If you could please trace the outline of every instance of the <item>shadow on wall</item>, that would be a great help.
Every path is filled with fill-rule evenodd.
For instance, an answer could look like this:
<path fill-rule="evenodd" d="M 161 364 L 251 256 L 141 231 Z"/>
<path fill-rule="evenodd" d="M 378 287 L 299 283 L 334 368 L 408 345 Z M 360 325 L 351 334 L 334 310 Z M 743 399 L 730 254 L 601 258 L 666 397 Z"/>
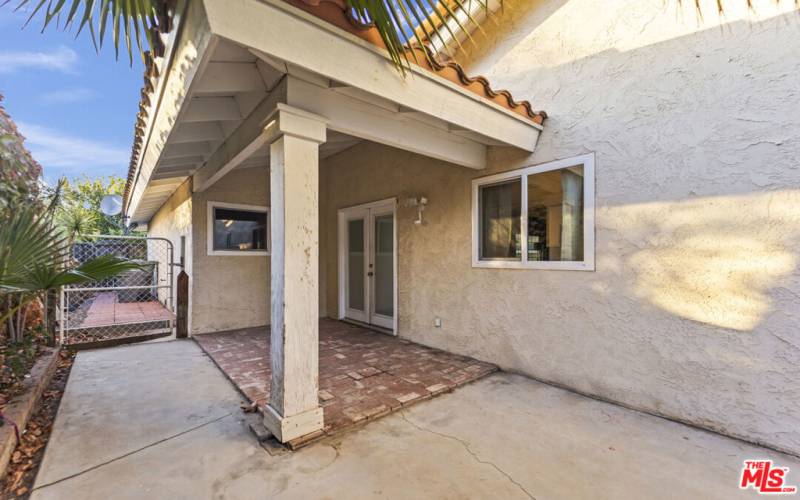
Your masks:
<path fill-rule="evenodd" d="M 797 305 L 798 294 L 790 289 L 798 264 L 797 250 L 800 241 L 800 191 L 793 190 L 756 194 L 695 199 L 682 202 L 660 202 L 612 207 L 602 211 L 602 229 L 612 236 L 598 252 L 598 266 L 610 268 L 629 266 L 635 277 L 632 286 L 635 295 L 670 313 L 696 321 L 724 328 L 742 331 L 754 330 L 768 315 L 777 310 L 800 317 Z"/>
<path fill-rule="evenodd" d="M 745 18 L 719 26 L 689 28 L 692 19 L 667 20 L 668 2 L 651 8 L 651 25 L 637 8 L 620 20 L 596 19 L 596 28 L 583 30 L 596 7 L 574 0 L 567 2 L 542 2 L 550 10 L 537 11 L 540 1 L 529 7 L 517 6 L 519 19 L 512 22 L 513 32 L 496 52 L 482 53 L 485 72 L 497 85 L 534 100 L 535 107 L 548 110 L 550 116 L 534 157 L 493 148 L 490 163 L 494 172 L 590 152 L 597 154 L 597 272 L 592 280 L 595 293 L 637 297 L 668 313 L 719 328 L 747 332 L 763 326 L 774 332 L 793 332 L 790 326 L 800 320 L 800 191 L 786 188 L 800 185 L 800 120 L 796 91 L 800 64 L 789 41 L 800 36 L 798 10 L 755 21 Z M 560 17 L 570 18 L 577 33 L 562 34 Z M 561 283 L 577 286 L 580 280 L 560 274 Z M 618 13 L 624 0 L 609 3 L 608 9 Z M 789 342 L 797 350 L 800 339 Z"/>
<path fill-rule="evenodd" d="M 510 76 L 503 71 L 507 64 L 503 57 L 508 54 L 516 57 L 547 40 L 558 44 L 561 50 L 547 53 L 537 52 L 529 57 L 527 62 L 537 69 L 568 65 L 581 59 L 591 59 L 604 51 L 628 52 L 705 31 L 732 33 L 734 24 L 748 25 L 758 32 L 766 22 L 781 18 L 780 27 L 790 27 L 800 7 L 795 0 L 607 0 L 603 3 L 583 0 L 506 0 L 503 7 L 492 19 L 482 24 L 481 30 L 473 34 L 473 41 L 460 45 L 451 56 L 471 73 L 481 73 L 493 80 Z M 509 86 L 509 90 L 515 95 L 522 89 Z M 607 26 L 603 35 L 598 36 L 599 26 Z M 719 5 L 724 6 L 724 12 L 719 12 Z M 582 29 L 582 24 L 589 25 L 589 29 Z"/>

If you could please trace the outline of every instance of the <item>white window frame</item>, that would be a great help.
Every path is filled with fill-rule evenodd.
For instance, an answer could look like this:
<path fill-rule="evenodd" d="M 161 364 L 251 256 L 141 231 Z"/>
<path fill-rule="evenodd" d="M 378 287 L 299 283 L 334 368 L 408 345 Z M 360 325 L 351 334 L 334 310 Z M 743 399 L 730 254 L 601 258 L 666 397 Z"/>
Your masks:
<path fill-rule="evenodd" d="M 523 168 L 472 180 L 472 267 L 483 268 L 595 271 L 595 154 L 591 153 Z M 480 216 L 479 187 L 513 179 L 521 179 L 521 223 L 520 230 L 524 236 L 527 231 L 528 203 L 527 176 L 536 174 L 578 166 L 584 166 L 584 216 L 583 220 L 584 240 L 584 258 L 583 262 L 567 261 L 528 261 L 528 237 L 521 237 L 521 260 L 502 259 L 492 260 L 480 260 Z"/>
<path fill-rule="evenodd" d="M 269 207 L 263 206 L 230 203 L 214 201 L 207 201 L 207 254 L 210 256 L 238 256 L 242 257 L 253 256 L 269 256 L 271 253 L 271 225 Z M 250 250 L 246 251 L 242 250 L 237 251 L 233 250 L 215 250 L 213 240 L 214 210 L 216 208 L 230 209 L 264 213 L 266 214 L 267 233 L 266 236 L 266 250 Z"/>

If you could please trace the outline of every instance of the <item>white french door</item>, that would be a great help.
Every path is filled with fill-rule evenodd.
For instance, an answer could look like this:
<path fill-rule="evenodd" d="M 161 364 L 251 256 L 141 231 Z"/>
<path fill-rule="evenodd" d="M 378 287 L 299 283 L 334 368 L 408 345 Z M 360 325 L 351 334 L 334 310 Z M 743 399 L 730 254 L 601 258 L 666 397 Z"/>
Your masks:
<path fill-rule="evenodd" d="M 395 200 L 392 199 L 339 210 L 339 275 L 340 317 L 395 330 L 396 304 L 396 260 Z"/>

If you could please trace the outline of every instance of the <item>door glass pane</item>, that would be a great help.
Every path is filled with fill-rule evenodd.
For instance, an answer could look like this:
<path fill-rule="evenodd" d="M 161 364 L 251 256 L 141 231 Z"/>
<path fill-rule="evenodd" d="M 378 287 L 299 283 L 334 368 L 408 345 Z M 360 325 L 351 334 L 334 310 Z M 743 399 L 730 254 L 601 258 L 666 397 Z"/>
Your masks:
<path fill-rule="evenodd" d="M 356 219 L 348 221 L 348 263 L 347 270 L 348 288 L 347 299 L 349 308 L 361 311 L 364 311 L 364 266 L 365 262 L 364 239 L 364 219 Z"/>
<path fill-rule="evenodd" d="M 375 303 L 374 312 L 381 315 L 393 317 L 394 309 L 394 268 L 393 215 L 389 214 L 375 217 L 374 238 L 375 255 L 374 260 L 374 269 Z"/>
<path fill-rule="evenodd" d="M 528 176 L 528 261 L 584 261 L 583 222 L 583 167 L 579 166 L 541 173 Z"/>
<path fill-rule="evenodd" d="M 504 182 L 480 187 L 480 258 L 484 260 L 521 260 L 520 218 L 521 214 L 521 178 Z"/>

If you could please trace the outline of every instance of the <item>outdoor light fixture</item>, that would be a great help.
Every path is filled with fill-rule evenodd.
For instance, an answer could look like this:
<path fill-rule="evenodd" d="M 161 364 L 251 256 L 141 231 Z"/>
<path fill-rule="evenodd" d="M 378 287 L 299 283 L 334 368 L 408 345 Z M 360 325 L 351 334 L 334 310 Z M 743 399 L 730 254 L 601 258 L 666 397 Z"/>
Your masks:
<path fill-rule="evenodd" d="M 427 198 L 423 196 L 418 196 L 420 197 L 415 197 L 406 199 L 406 206 L 411 207 L 417 207 L 417 211 L 418 215 L 416 221 L 415 219 L 414 224 L 419 225 L 423 225 L 423 219 L 422 214 L 428 202 Z"/>

